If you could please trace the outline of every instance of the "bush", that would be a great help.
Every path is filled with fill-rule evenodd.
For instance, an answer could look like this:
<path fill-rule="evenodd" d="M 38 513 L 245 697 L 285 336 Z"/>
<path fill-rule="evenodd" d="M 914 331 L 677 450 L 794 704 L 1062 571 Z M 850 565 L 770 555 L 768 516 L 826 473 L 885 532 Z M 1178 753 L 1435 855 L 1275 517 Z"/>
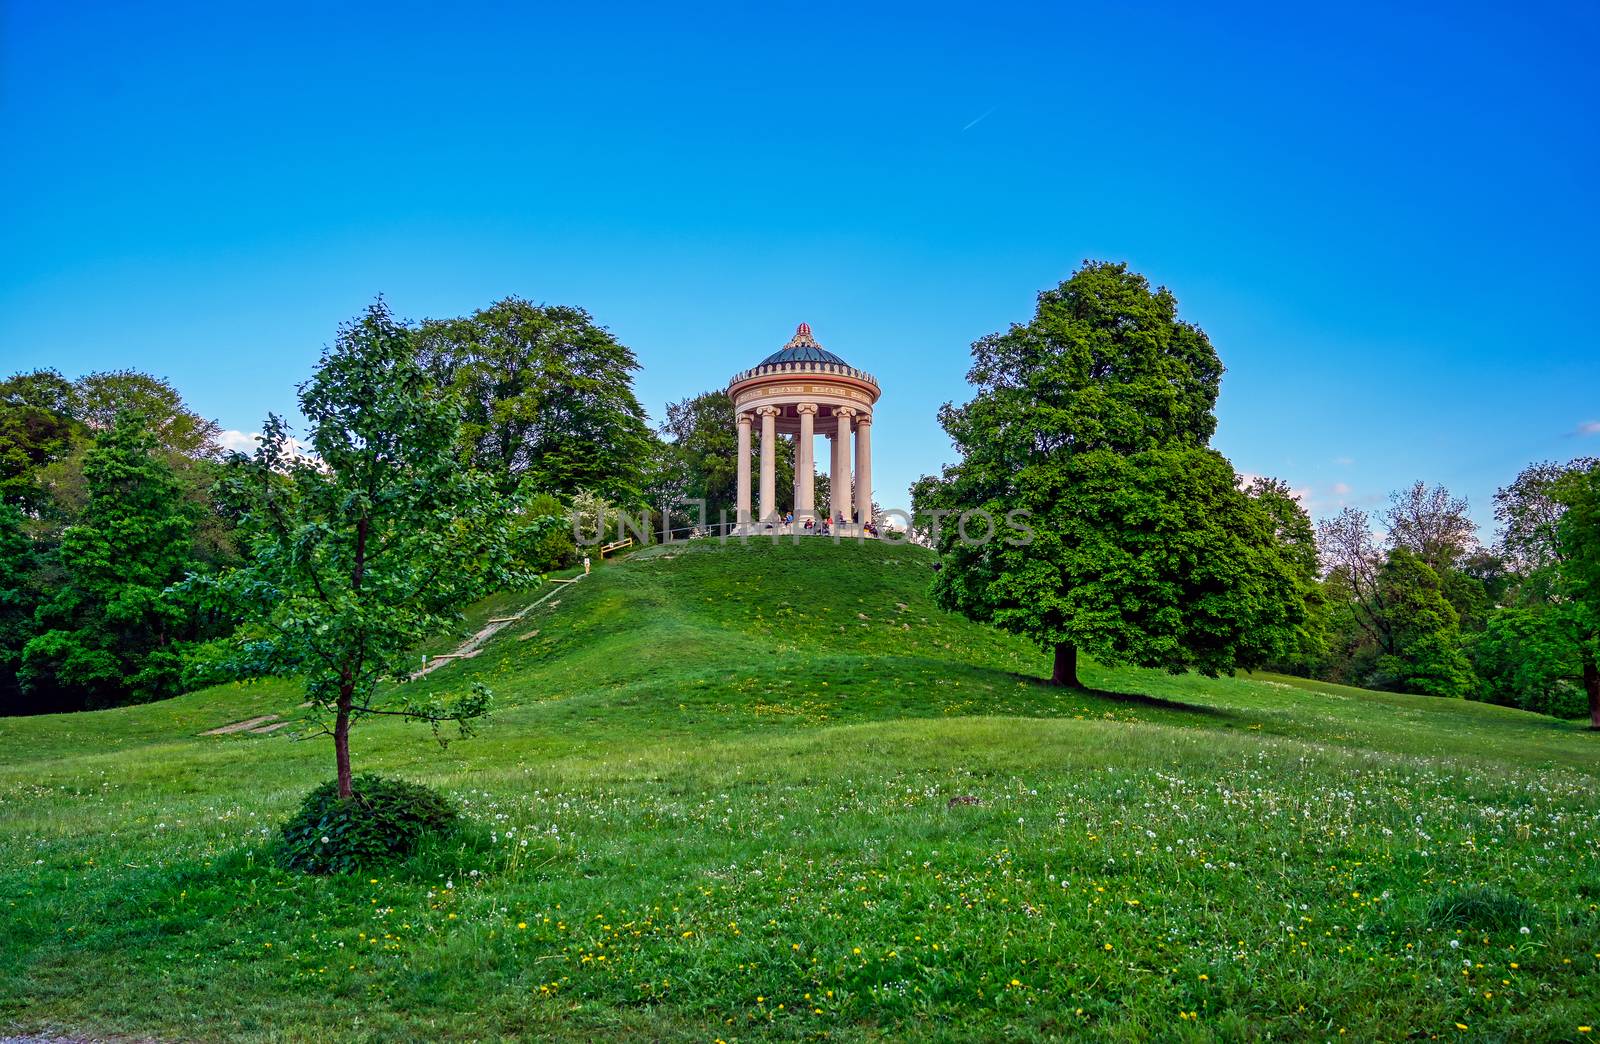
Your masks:
<path fill-rule="evenodd" d="M 283 846 L 278 856 L 284 867 L 311 873 L 343 873 L 392 858 L 410 854 L 426 834 L 452 828 L 458 820 L 457 812 L 445 798 L 427 787 L 372 775 L 359 775 L 352 780 L 353 797 L 348 800 L 339 799 L 337 782 L 331 781 L 310 792 L 295 815 L 282 827 Z"/>
<path fill-rule="evenodd" d="M 1485 886 L 1470 886 L 1446 890 L 1437 895 L 1429 904 L 1427 911 L 1430 922 L 1439 927 L 1462 927 L 1480 930 L 1503 930 L 1530 924 L 1535 911 L 1526 900 L 1512 892 Z"/>

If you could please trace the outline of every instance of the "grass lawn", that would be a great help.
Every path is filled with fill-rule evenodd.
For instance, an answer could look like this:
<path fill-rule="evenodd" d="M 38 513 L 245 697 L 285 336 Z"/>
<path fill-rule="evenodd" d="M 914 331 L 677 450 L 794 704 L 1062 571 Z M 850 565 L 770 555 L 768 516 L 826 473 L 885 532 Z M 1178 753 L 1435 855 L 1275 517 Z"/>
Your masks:
<path fill-rule="evenodd" d="M 274 828 L 333 767 L 328 739 L 197 733 L 256 714 L 301 714 L 292 682 L 223 686 L 140 708 L 0 722 L 0 1030 L 193 1039 L 608 1039 L 631 1034 L 671 1039 L 1311 1039 L 1588 1040 L 1600 1023 L 1600 740 L 1573 724 L 1491 706 L 1388 694 L 1268 676 L 1215 679 L 1085 667 L 1089 693 L 1049 689 L 1045 656 L 1024 643 L 939 612 L 926 597 L 931 558 L 912 546 L 805 543 L 650 548 L 565 589 L 483 650 L 415 684 L 443 690 L 478 678 L 495 688 L 497 712 L 480 736 L 439 749 L 426 728 L 374 720 L 354 733 L 355 767 L 430 783 L 460 802 L 473 827 L 405 862 L 352 878 L 306 878 L 275 868 Z M 482 605 L 462 631 L 538 597 L 543 591 Z"/>

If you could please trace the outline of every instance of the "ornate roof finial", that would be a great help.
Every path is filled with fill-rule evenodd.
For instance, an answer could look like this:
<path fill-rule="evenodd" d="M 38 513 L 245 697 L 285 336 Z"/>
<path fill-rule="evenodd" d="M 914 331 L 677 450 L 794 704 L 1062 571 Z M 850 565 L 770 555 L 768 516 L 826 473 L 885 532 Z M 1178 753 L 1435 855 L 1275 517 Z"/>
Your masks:
<path fill-rule="evenodd" d="M 808 323 L 800 322 L 797 327 L 795 334 L 785 347 L 789 348 L 804 347 L 820 347 L 812 336 L 811 329 Z"/>

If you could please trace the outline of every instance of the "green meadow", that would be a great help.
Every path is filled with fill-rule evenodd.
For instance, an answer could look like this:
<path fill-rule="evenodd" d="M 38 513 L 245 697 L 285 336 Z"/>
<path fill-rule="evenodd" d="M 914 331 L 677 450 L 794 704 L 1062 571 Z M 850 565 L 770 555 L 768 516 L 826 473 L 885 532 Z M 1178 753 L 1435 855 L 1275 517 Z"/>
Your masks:
<path fill-rule="evenodd" d="M 293 681 L 227 685 L 144 706 L 0 722 L 0 1031 L 193 1040 L 685 1039 L 1584 1040 L 1600 1022 L 1600 736 L 1571 723 L 1480 703 L 1385 694 L 1265 674 L 1215 679 L 1085 666 L 1086 692 L 1046 687 L 1047 658 L 1031 645 L 938 611 L 927 597 L 933 557 L 913 546 L 812 540 L 723 546 L 707 541 L 650 548 L 565 587 L 483 649 L 412 684 L 444 692 L 478 679 L 494 688 L 495 712 L 477 736 L 439 747 L 428 728 L 379 718 L 353 734 L 355 767 L 437 786 L 463 808 L 469 826 L 408 859 L 358 876 L 317 878 L 281 871 L 272 858 L 277 825 L 334 769 L 330 741 L 296 725 L 268 734 L 200 734 L 257 715 L 303 715 Z M 461 636 L 549 591 L 506 594 L 474 608 Z"/>

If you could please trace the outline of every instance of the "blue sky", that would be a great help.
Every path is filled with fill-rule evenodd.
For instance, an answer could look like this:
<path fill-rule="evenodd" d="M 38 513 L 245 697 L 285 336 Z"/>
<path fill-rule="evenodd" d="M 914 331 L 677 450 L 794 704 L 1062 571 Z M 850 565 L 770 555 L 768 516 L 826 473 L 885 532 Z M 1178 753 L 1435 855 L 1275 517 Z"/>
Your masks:
<path fill-rule="evenodd" d="M 656 419 L 666 402 L 712 388 L 782 344 L 805 319 L 823 344 L 878 375 L 885 390 L 874 435 L 878 500 L 903 505 L 906 485 L 952 456 L 933 415 L 942 401 L 964 398 L 970 341 L 1030 315 L 1034 296 L 1088 257 L 1122 259 L 1177 293 L 1184 316 L 1207 329 L 1227 366 L 1216 445 L 1244 472 L 1279 475 L 1305 491 L 1314 513 L 1372 503 L 1417 478 L 1448 483 L 1487 521 L 1490 494 L 1529 460 L 1600 453 L 1600 347 L 1595 336 L 1600 15 L 1592 5 L 1402 6 L 881 5 L 71 5 L 10 0 L 0 42 L 0 369 L 138 367 L 172 378 L 196 408 L 231 429 L 255 431 L 267 410 L 285 411 L 335 327 L 380 292 L 406 318 L 459 314 L 508 294 L 586 307 L 640 356 L 639 396 Z"/>

